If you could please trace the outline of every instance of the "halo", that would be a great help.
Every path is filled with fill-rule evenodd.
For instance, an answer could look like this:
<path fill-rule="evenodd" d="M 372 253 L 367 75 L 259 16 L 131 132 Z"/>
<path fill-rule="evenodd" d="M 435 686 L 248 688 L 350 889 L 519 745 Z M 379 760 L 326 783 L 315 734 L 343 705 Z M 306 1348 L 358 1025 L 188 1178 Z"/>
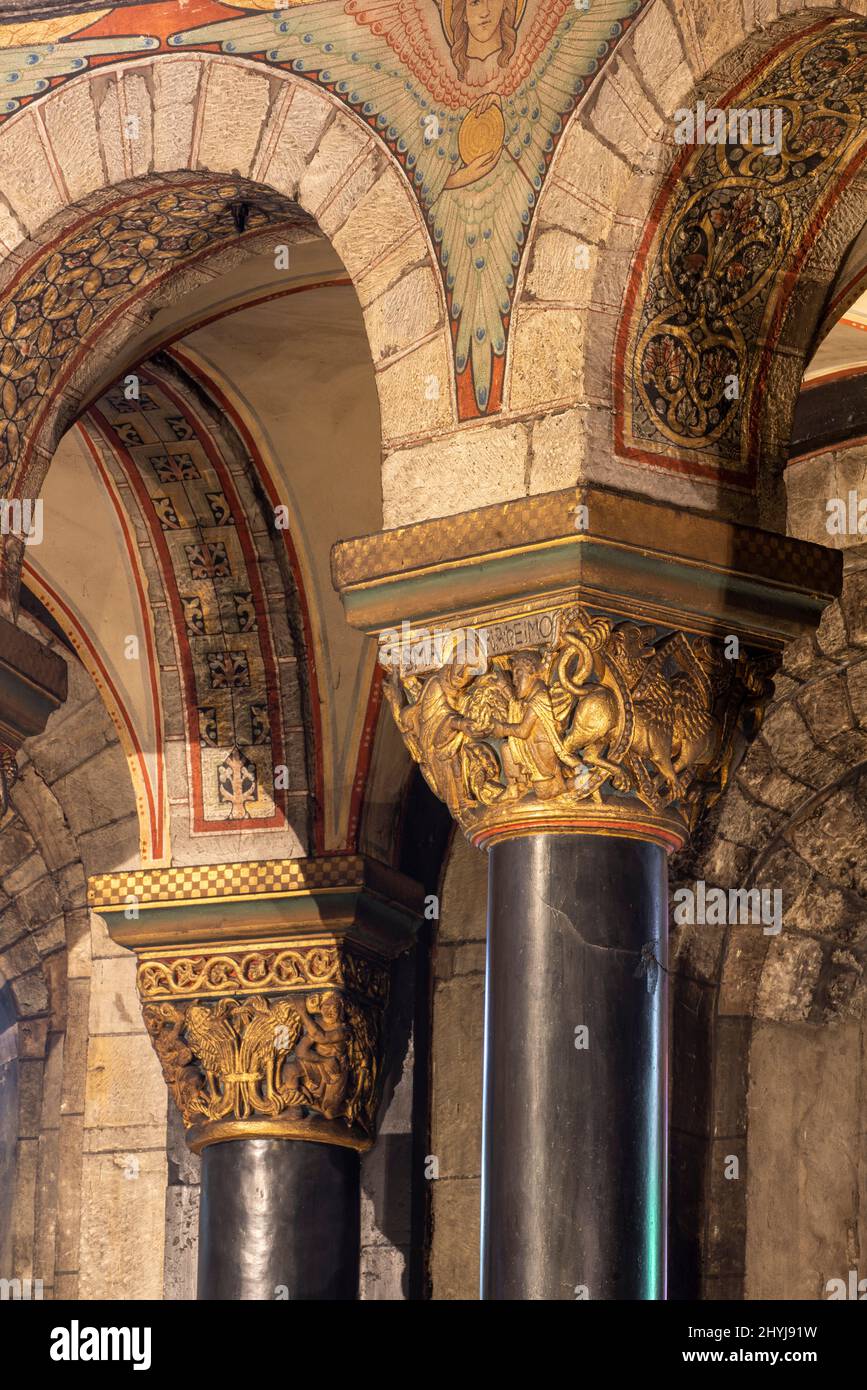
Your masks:
<path fill-rule="evenodd" d="M 439 0 L 440 4 L 443 27 L 450 46 L 454 43 L 454 32 L 452 22 L 453 0 Z M 516 15 L 516 28 L 520 26 L 526 8 L 527 0 L 517 0 Z"/>

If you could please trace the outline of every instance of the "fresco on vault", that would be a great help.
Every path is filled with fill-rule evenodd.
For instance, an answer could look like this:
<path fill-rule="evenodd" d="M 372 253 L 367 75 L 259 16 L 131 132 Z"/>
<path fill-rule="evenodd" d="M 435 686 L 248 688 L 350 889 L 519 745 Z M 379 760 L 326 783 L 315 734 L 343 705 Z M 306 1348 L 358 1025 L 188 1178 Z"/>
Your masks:
<path fill-rule="evenodd" d="M 461 419 L 488 414 L 501 409 L 504 366 L 513 301 L 528 232 L 550 163 L 568 118 L 624 32 L 649 0 L 286 0 L 238 0 L 234 5 L 191 0 L 130 10 L 114 7 L 67 18 L 0 27 L 0 81 L 14 89 L 0 115 L 91 64 L 154 50 L 213 50 L 278 66 L 327 89 L 372 128 L 400 162 L 426 218 L 439 261 L 450 312 Z M 150 36 L 109 36 L 105 31 L 134 18 Z M 207 21 L 176 31 L 179 15 Z"/>

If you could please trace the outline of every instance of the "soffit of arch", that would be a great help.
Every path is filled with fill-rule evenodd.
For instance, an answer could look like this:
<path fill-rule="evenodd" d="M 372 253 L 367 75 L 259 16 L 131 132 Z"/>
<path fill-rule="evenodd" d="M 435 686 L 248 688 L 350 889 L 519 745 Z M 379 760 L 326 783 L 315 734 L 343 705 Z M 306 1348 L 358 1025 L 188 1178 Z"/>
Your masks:
<path fill-rule="evenodd" d="M 379 697 L 374 689 L 374 652 L 364 639 L 349 629 L 331 582 L 330 547 L 340 536 L 381 528 L 380 437 L 375 385 L 361 312 L 354 295 L 338 273 L 329 285 L 322 260 L 318 258 L 308 283 L 291 286 L 287 294 L 196 329 L 173 349 L 182 365 L 234 413 L 267 485 L 270 501 L 285 504 L 292 524 L 278 539 L 291 538 L 290 566 L 297 566 L 296 582 L 305 595 L 309 626 L 308 644 L 317 695 L 313 701 L 321 760 L 323 844 L 333 849 L 353 844 L 361 800 L 359 761 L 376 717 Z M 304 247 L 306 257 L 319 250 Z"/>
<path fill-rule="evenodd" d="M 860 179 L 863 95 L 849 73 L 856 70 L 866 41 L 863 20 L 823 15 L 771 47 L 740 87 L 734 86 L 720 104 L 729 109 L 779 111 L 786 124 L 781 149 L 769 174 L 766 155 L 736 145 L 693 145 L 682 152 L 656 207 L 632 274 L 619 333 L 615 386 L 617 453 L 749 494 L 763 490 L 759 470 L 780 470 L 802 371 L 829 286 L 846 246 L 863 224 L 863 187 L 842 197 L 847 184 Z M 775 26 L 767 42 L 781 39 Z"/>
<path fill-rule="evenodd" d="M 306 756 L 297 682 L 297 660 L 285 616 L 286 593 L 273 559 L 272 536 L 252 493 L 246 458 L 233 453 L 229 439 L 164 370 L 141 370 L 132 401 L 118 387 L 104 396 L 61 443 L 59 466 L 49 474 L 43 498 L 43 544 L 27 547 L 26 580 L 71 640 L 92 675 L 121 735 L 136 797 L 141 833 L 139 852 L 143 863 L 222 857 L 293 856 L 301 851 L 308 831 Z"/>
<path fill-rule="evenodd" d="M 310 725 L 292 694 L 279 721 L 295 743 L 307 723 L 311 791 L 319 818 L 312 831 L 320 848 L 353 845 L 364 795 L 361 768 L 380 706 L 371 654 L 360 637 L 346 626 L 330 581 L 329 546 L 338 535 L 381 525 L 376 399 L 361 313 L 336 260 L 319 241 L 298 248 L 287 285 L 266 255 L 199 291 L 194 300 L 166 310 L 153 332 L 174 338 L 180 311 L 187 336 L 172 351 L 241 432 L 247 457 L 253 457 L 261 499 L 245 498 L 246 514 L 271 524 L 276 507 L 284 507 L 289 526 L 268 537 L 273 549 L 263 567 L 273 599 L 268 625 L 286 643 L 285 595 L 292 590 L 303 596 L 296 623 L 309 651 Z M 154 563 L 154 541 L 183 519 L 171 511 L 171 495 L 184 481 L 144 481 L 151 501 L 143 506 L 130 482 L 132 463 L 123 437 L 137 422 L 118 414 L 115 432 L 106 431 L 104 401 L 64 438 L 44 490 L 46 545 L 27 548 L 27 580 L 74 639 L 94 672 L 125 741 L 142 817 L 144 862 L 160 861 L 168 852 L 168 800 L 172 800 L 172 848 L 176 853 L 215 856 L 227 813 L 218 786 L 213 794 L 208 839 L 186 848 L 188 830 L 203 834 L 208 816 L 180 806 L 197 795 L 185 774 L 203 730 L 183 721 L 214 709 L 214 698 L 197 698 L 212 673 L 193 674 L 191 650 L 200 639 L 187 632 L 182 602 L 193 599 L 189 576 L 174 574 L 167 600 L 165 567 Z M 258 763 L 258 784 L 265 778 L 271 738 L 257 748 L 243 718 L 241 752 Z M 299 812 L 307 789 L 298 748 L 288 762 Z M 224 435 L 211 421 L 215 449 L 226 451 Z M 276 840 L 266 853 L 296 852 Z M 179 551 L 183 567 L 189 536 L 183 534 Z M 160 519 L 153 510 L 158 492 L 164 509 Z M 183 442 L 172 440 L 172 453 L 185 453 Z M 226 857 L 244 857 L 236 842 Z M 138 657 L 126 659 L 131 637 Z M 223 642 L 226 653 L 237 650 L 239 643 Z M 210 628 L 213 621 L 200 614 L 195 620 Z M 257 827 L 243 816 L 245 834 Z M 236 573 L 223 587 L 238 588 Z M 170 754 L 166 781 L 162 759 Z"/>
<path fill-rule="evenodd" d="M 550 412 L 533 430 L 529 490 L 538 492 L 580 480 L 616 483 L 684 504 L 755 520 L 755 504 L 736 479 L 726 488 L 711 447 L 708 472 L 683 466 L 682 440 L 666 439 L 653 454 L 644 446 L 617 437 L 612 459 L 612 422 L 629 436 L 627 385 L 641 379 L 632 339 L 623 336 L 629 315 L 643 312 L 651 292 L 634 263 L 645 233 L 647 241 L 661 220 L 671 235 L 657 237 L 669 245 L 678 205 L 688 198 L 687 184 L 676 174 L 688 155 L 694 179 L 708 181 L 717 150 L 684 151 L 674 140 L 677 111 L 696 110 L 697 101 L 748 108 L 761 94 L 760 84 L 779 48 L 830 26 L 855 31 L 866 8 L 861 2 L 822 13 L 807 5 L 781 7 L 773 0 L 759 7 L 652 4 L 623 39 L 592 94 L 571 119 L 542 193 L 514 313 L 510 405 L 516 410 Z M 851 206 L 845 227 L 839 215 L 826 249 L 815 249 L 809 274 L 825 285 L 842 248 L 861 227 Z M 814 326 L 803 327 L 804 305 L 792 304 L 801 351 L 808 350 Z M 785 380 L 768 392 L 793 402 L 798 380 Z M 773 525 L 781 520 L 769 498 L 765 515 Z M 556 350 L 542 357 L 549 326 Z M 779 445 L 772 420 L 766 450 Z M 805 306 L 814 315 L 819 304 Z"/>

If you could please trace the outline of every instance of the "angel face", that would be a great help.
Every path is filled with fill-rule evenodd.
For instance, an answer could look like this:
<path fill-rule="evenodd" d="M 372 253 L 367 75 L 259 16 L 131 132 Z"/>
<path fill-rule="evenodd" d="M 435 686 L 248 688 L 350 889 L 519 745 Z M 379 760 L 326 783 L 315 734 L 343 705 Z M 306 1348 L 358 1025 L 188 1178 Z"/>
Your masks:
<path fill-rule="evenodd" d="M 328 1029 L 334 1028 L 341 1023 L 343 1014 L 342 1002 L 337 994 L 326 994 L 321 1001 L 319 1011 L 324 1026 Z"/>
<path fill-rule="evenodd" d="M 452 56 L 461 78 L 466 79 L 470 61 L 483 61 L 498 53 L 499 66 L 506 67 L 514 54 L 517 41 L 517 14 L 518 0 L 454 0 L 451 13 L 453 36 Z"/>
<path fill-rule="evenodd" d="M 480 45 L 487 45 L 494 36 L 500 38 L 500 28 L 504 11 L 504 0 L 467 0 L 466 7 L 468 29 L 473 40 Z"/>

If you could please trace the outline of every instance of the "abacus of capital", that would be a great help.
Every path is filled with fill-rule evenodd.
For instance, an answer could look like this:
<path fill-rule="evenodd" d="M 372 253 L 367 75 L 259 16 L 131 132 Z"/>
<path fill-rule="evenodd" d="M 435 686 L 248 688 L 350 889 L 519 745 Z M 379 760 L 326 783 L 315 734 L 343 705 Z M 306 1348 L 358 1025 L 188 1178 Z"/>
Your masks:
<path fill-rule="evenodd" d="M 824 606 L 841 590 L 840 558 L 817 546 L 602 488 L 582 488 L 534 497 L 344 542 L 333 549 L 332 573 L 350 623 L 379 640 L 388 698 L 409 752 L 472 843 L 489 851 L 481 1289 L 487 1299 L 659 1299 L 665 1297 L 667 1145 L 667 854 L 685 844 L 706 807 L 720 795 L 746 745 L 758 730 L 784 643 L 817 626 Z"/>

